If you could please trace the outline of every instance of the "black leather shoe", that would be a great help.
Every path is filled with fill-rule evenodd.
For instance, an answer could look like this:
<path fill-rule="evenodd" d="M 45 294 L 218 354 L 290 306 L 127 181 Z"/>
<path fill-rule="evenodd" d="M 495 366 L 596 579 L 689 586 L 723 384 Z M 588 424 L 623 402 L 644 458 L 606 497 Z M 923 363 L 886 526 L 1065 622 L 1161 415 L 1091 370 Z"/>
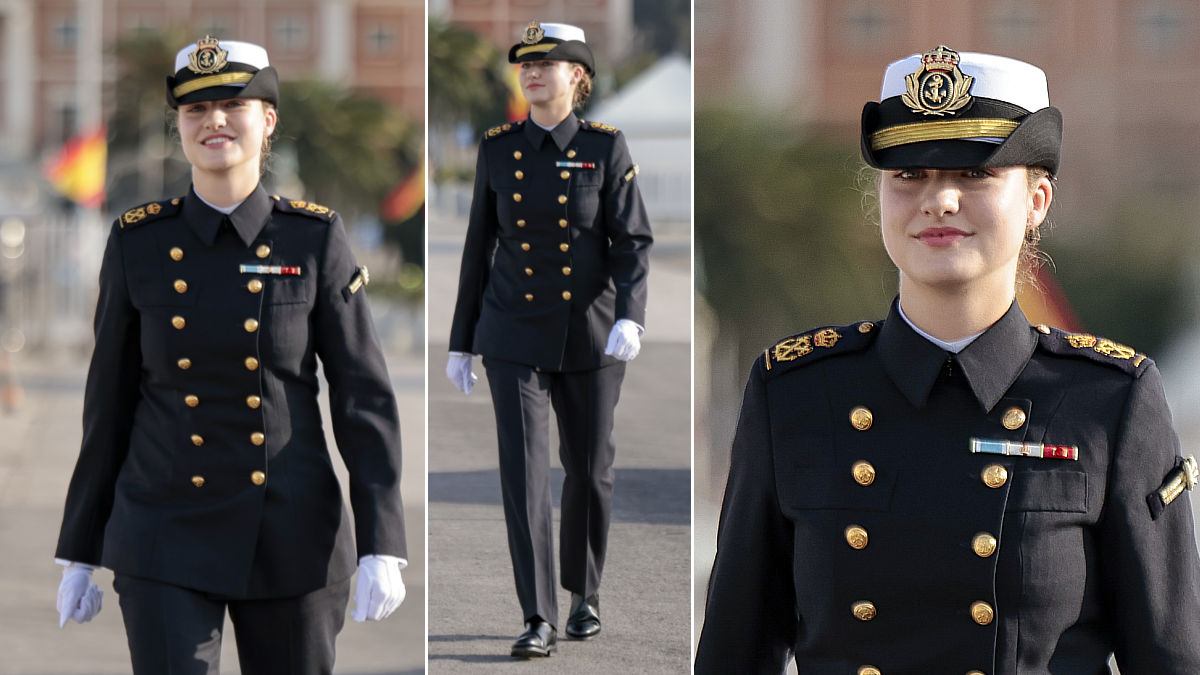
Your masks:
<path fill-rule="evenodd" d="M 601 629 L 598 594 L 594 594 L 586 598 L 578 594 L 572 594 L 572 609 L 566 624 L 565 632 L 572 638 L 584 640 L 589 639 L 597 635 Z"/>
<path fill-rule="evenodd" d="M 526 631 L 521 634 L 513 644 L 511 650 L 511 656 L 520 658 L 541 657 L 548 657 L 556 650 L 556 630 L 550 623 L 540 620 L 525 622 Z"/>

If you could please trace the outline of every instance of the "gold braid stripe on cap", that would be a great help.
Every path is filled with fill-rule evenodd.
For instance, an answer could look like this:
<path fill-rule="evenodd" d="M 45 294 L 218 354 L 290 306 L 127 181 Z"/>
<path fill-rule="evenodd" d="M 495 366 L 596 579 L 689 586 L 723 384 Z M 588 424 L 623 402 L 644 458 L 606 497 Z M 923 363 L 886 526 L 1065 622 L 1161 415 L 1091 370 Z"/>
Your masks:
<path fill-rule="evenodd" d="M 1006 119 L 957 119 L 899 125 L 879 130 L 871 135 L 871 150 L 886 149 L 900 145 L 925 141 L 964 139 L 980 137 L 992 137 L 1007 138 L 1021 123 Z"/>
<path fill-rule="evenodd" d="M 233 72 L 197 78 L 186 82 L 176 87 L 172 91 L 173 97 L 178 98 L 201 89 L 238 83 L 247 83 L 254 77 L 255 73 L 241 72 Z"/>
<path fill-rule="evenodd" d="M 516 53 L 516 57 L 524 56 L 524 54 L 536 52 L 547 52 L 558 46 L 558 43 L 546 43 L 544 44 L 538 44 L 519 48 Z"/>

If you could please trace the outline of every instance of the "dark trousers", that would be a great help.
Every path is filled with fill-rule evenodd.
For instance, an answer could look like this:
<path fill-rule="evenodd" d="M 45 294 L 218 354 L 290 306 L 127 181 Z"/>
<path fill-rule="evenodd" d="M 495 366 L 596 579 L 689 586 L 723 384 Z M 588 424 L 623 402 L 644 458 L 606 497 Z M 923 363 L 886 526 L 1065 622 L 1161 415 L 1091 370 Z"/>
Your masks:
<path fill-rule="evenodd" d="M 612 507 L 614 445 L 611 434 L 625 366 L 624 362 L 592 371 L 570 372 L 546 372 L 524 365 L 484 358 L 497 424 L 501 484 L 510 551 L 518 596 L 526 621 L 536 616 L 557 626 L 557 610 L 553 553 L 552 501 L 550 485 L 548 408 L 552 405 L 557 418 L 560 460 L 564 468 L 559 547 L 563 588 L 586 597 L 598 591 L 603 568 Z"/>
<path fill-rule="evenodd" d="M 277 599 L 245 600 L 224 598 L 180 587 L 125 575 L 116 575 L 113 585 L 118 594 L 131 654 L 133 670 L 136 675 L 209 675 L 218 673 L 225 613 L 228 609 L 235 633 L 241 672 L 247 675 L 274 674 L 332 674 L 335 653 L 334 641 L 344 622 L 350 587 L 349 579 L 298 597 Z"/>

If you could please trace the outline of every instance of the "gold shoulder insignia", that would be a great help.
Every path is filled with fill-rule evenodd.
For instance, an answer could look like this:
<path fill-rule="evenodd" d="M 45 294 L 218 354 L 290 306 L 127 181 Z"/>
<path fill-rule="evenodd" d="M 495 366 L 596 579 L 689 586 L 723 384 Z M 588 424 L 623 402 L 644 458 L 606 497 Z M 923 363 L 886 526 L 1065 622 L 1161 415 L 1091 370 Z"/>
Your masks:
<path fill-rule="evenodd" d="M 155 219 L 165 214 L 170 214 L 176 212 L 181 201 L 178 197 L 168 201 L 156 202 L 150 202 L 130 209 L 125 212 L 117 219 L 122 229 Z"/>
<path fill-rule="evenodd" d="M 1138 352 L 1131 347 L 1105 338 L 1086 333 L 1070 333 L 1054 328 L 1043 330 L 1045 326 L 1036 326 L 1036 330 L 1041 334 L 1041 341 L 1053 352 L 1059 353 L 1085 355 L 1095 360 L 1121 366 L 1131 372 L 1135 371 L 1148 360 L 1146 355 Z"/>
<path fill-rule="evenodd" d="M 867 321 L 840 327 L 828 327 L 792 336 L 784 339 L 764 351 L 764 368 L 768 371 L 778 370 L 780 365 L 813 360 L 816 356 L 837 351 L 855 351 L 869 343 L 876 324 Z"/>
<path fill-rule="evenodd" d="M 511 131 L 520 128 L 520 123 L 512 124 L 514 123 L 506 123 L 488 129 L 485 133 L 485 137 L 489 139 Z"/>
<path fill-rule="evenodd" d="M 639 166 L 635 164 L 631 170 L 624 175 L 624 181 L 628 182 L 634 178 L 640 172 Z"/>
<path fill-rule="evenodd" d="M 1200 466 L 1194 456 L 1190 456 L 1185 459 L 1177 460 L 1177 465 L 1166 476 L 1161 486 L 1146 497 L 1151 512 L 1152 520 L 1157 519 L 1166 507 L 1174 501 L 1186 490 L 1193 490 L 1200 481 Z"/>
<path fill-rule="evenodd" d="M 332 209 L 316 203 L 305 200 L 292 200 L 284 198 L 274 199 L 274 205 L 276 209 L 285 212 L 313 216 L 327 221 L 331 221 L 335 213 Z"/>
<path fill-rule="evenodd" d="M 612 126 L 604 123 L 596 122 L 590 122 L 589 124 L 590 128 L 607 132 L 613 134 L 617 133 L 619 130 Z"/>

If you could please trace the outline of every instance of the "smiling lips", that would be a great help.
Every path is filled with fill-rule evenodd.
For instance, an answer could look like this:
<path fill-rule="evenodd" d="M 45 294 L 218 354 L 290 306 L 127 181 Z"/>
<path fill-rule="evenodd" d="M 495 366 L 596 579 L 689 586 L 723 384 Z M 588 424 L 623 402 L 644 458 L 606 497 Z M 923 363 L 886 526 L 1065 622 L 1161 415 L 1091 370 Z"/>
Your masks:
<path fill-rule="evenodd" d="M 230 137 L 225 135 L 218 135 L 206 138 L 200 143 L 207 147 L 211 147 L 217 145 L 234 140 Z"/>
<path fill-rule="evenodd" d="M 939 248 L 944 247 L 948 247 L 969 236 L 967 233 L 952 227 L 935 227 L 922 230 L 915 236 L 923 243 L 930 246 Z"/>

